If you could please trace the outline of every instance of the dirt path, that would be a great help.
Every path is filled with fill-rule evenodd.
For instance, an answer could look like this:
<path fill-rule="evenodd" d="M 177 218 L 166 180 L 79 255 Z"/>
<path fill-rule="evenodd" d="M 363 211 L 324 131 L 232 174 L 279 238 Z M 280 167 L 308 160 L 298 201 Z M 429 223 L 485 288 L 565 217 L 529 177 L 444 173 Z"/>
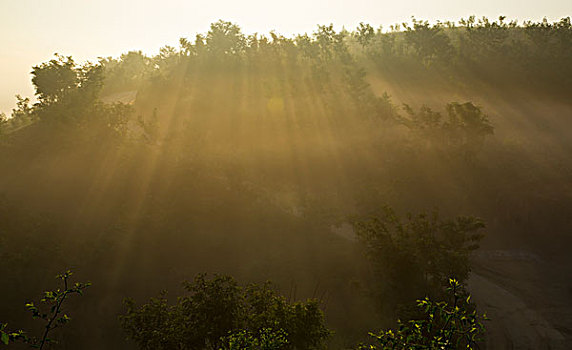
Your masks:
<path fill-rule="evenodd" d="M 549 267 L 546 263 L 528 259 L 523 261 L 521 256 L 517 256 L 510 259 L 510 255 L 504 255 L 502 260 L 480 257 L 476 263 L 476 267 L 468 282 L 469 290 L 478 306 L 480 312 L 486 312 L 492 321 L 487 322 L 487 349 L 572 349 L 572 341 L 569 333 L 570 327 L 570 318 L 565 316 L 570 314 L 570 304 L 565 285 L 560 285 L 559 281 L 549 278 L 552 284 L 539 285 L 547 275 L 537 275 Z M 538 278 L 529 278 L 534 274 Z M 567 277 L 562 275 L 563 280 Z"/>

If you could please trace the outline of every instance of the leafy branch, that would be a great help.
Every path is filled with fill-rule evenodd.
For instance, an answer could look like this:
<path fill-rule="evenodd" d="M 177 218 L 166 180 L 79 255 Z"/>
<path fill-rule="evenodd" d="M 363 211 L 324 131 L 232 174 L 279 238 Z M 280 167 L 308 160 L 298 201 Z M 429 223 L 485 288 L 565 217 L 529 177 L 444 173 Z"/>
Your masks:
<path fill-rule="evenodd" d="M 396 349 L 417 349 L 421 350 L 446 349 L 475 349 L 483 339 L 485 328 L 482 321 L 489 320 L 484 313 L 481 317 L 474 309 L 474 305 L 470 304 L 470 295 L 466 294 L 461 284 L 456 279 L 450 279 L 447 291 L 452 299 L 452 304 L 445 301 L 434 302 L 427 298 L 417 301 L 418 308 L 426 315 L 423 319 L 409 321 L 405 323 L 399 320 L 397 330 L 390 330 L 369 334 L 374 338 L 376 344 L 367 346 L 361 345 L 359 350 Z"/>
<path fill-rule="evenodd" d="M 28 337 L 23 330 L 13 331 L 5 331 L 7 324 L 0 324 L 0 337 L 1 343 L 7 345 L 11 342 L 14 342 L 19 340 L 30 345 L 32 348 L 43 349 L 48 345 L 57 342 L 49 337 L 50 332 L 57 328 L 61 327 L 68 323 L 71 319 L 68 314 L 64 312 L 63 307 L 64 303 L 70 295 L 74 294 L 83 295 L 83 291 L 91 285 L 91 282 L 83 283 L 78 282 L 71 284 L 69 280 L 73 273 L 69 270 L 55 277 L 61 280 L 64 287 L 44 292 L 44 297 L 40 299 L 40 303 L 45 304 L 48 311 L 43 311 L 44 307 L 40 307 L 31 302 L 24 305 L 32 314 L 32 319 L 43 319 L 46 323 L 41 338 Z"/>

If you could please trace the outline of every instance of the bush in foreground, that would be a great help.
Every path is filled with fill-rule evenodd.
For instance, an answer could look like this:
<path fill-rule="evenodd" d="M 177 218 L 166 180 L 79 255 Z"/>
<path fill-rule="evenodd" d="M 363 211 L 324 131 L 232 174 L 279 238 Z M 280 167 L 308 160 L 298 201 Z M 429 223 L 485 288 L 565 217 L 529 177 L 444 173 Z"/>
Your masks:
<path fill-rule="evenodd" d="M 222 347 L 234 349 L 242 343 L 257 348 L 266 349 L 263 344 L 274 344 L 274 349 L 321 349 L 330 332 L 325 326 L 324 319 L 317 300 L 308 300 L 304 302 L 289 303 L 283 296 L 278 295 L 269 283 L 260 285 L 254 284 L 244 287 L 239 286 L 235 280 L 228 276 L 216 276 L 210 280 L 203 274 L 199 274 L 193 282 L 185 282 L 184 286 L 189 295 L 179 297 L 174 305 L 169 304 L 165 293 L 143 305 L 139 306 L 131 298 L 125 301 L 126 313 L 120 317 L 123 328 L 140 349 L 218 349 Z M 271 342 L 264 342 L 266 338 L 271 338 Z M 269 329 L 276 330 L 269 333 Z"/>
<path fill-rule="evenodd" d="M 406 322 L 398 321 L 398 330 L 388 330 L 369 334 L 375 339 L 373 345 L 360 345 L 359 350 L 383 350 L 387 349 L 404 350 L 471 349 L 478 348 L 478 343 L 483 341 L 485 330 L 482 320 L 487 320 L 486 315 L 479 316 L 470 301 L 470 295 L 466 294 L 460 283 L 454 279 L 449 279 L 450 286 L 447 288 L 451 301 L 434 302 L 427 298 L 418 301 L 418 307 L 426 317 L 416 320 L 410 320 Z"/>

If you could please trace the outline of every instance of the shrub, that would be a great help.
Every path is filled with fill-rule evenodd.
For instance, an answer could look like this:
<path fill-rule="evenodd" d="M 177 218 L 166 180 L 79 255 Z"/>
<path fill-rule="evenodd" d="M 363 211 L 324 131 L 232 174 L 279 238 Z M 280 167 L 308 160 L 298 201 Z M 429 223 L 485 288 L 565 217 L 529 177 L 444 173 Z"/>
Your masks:
<path fill-rule="evenodd" d="M 375 339 L 372 345 L 360 345 L 359 350 L 375 350 L 379 349 L 410 350 L 420 349 L 427 350 L 462 349 L 471 349 L 478 348 L 478 343 L 483 341 L 485 330 L 482 320 L 487 320 L 486 315 L 479 316 L 470 301 L 470 296 L 465 293 L 461 284 L 456 279 L 450 279 L 447 290 L 451 301 L 434 302 L 427 298 L 418 301 L 417 305 L 424 314 L 425 318 L 404 322 L 398 321 L 398 330 L 388 330 L 369 334 Z"/>
<path fill-rule="evenodd" d="M 199 274 L 193 282 L 184 282 L 184 288 L 189 294 L 178 298 L 174 305 L 169 305 L 165 292 L 159 298 L 153 298 L 146 304 L 139 306 L 131 298 L 125 301 L 126 313 L 119 318 L 130 339 L 134 340 L 141 349 L 218 349 L 223 345 L 228 347 L 243 342 L 257 343 L 261 347 L 265 335 L 273 335 L 267 329 L 277 330 L 278 339 L 285 338 L 285 342 L 280 342 L 284 349 L 318 349 L 323 347 L 325 339 L 331 334 L 325 327 L 323 315 L 316 300 L 308 300 L 304 302 L 288 303 L 284 297 L 277 294 L 269 282 L 261 285 L 253 284 L 246 287 L 239 286 L 235 280 L 228 276 L 216 276 L 210 280 L 203 274 Z"/>

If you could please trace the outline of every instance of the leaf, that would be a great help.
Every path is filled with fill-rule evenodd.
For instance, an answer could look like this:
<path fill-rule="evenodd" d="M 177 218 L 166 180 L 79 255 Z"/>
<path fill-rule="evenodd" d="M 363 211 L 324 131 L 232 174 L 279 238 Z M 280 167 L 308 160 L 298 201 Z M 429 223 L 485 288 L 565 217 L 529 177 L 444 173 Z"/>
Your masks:
<path fill-rule="evenodd" d="M 9 343 L 9 335 L 6 333 L 2 332 L 0 338 L 1 342 L 5 344 L 6 345 L 10 344 Z"/>

